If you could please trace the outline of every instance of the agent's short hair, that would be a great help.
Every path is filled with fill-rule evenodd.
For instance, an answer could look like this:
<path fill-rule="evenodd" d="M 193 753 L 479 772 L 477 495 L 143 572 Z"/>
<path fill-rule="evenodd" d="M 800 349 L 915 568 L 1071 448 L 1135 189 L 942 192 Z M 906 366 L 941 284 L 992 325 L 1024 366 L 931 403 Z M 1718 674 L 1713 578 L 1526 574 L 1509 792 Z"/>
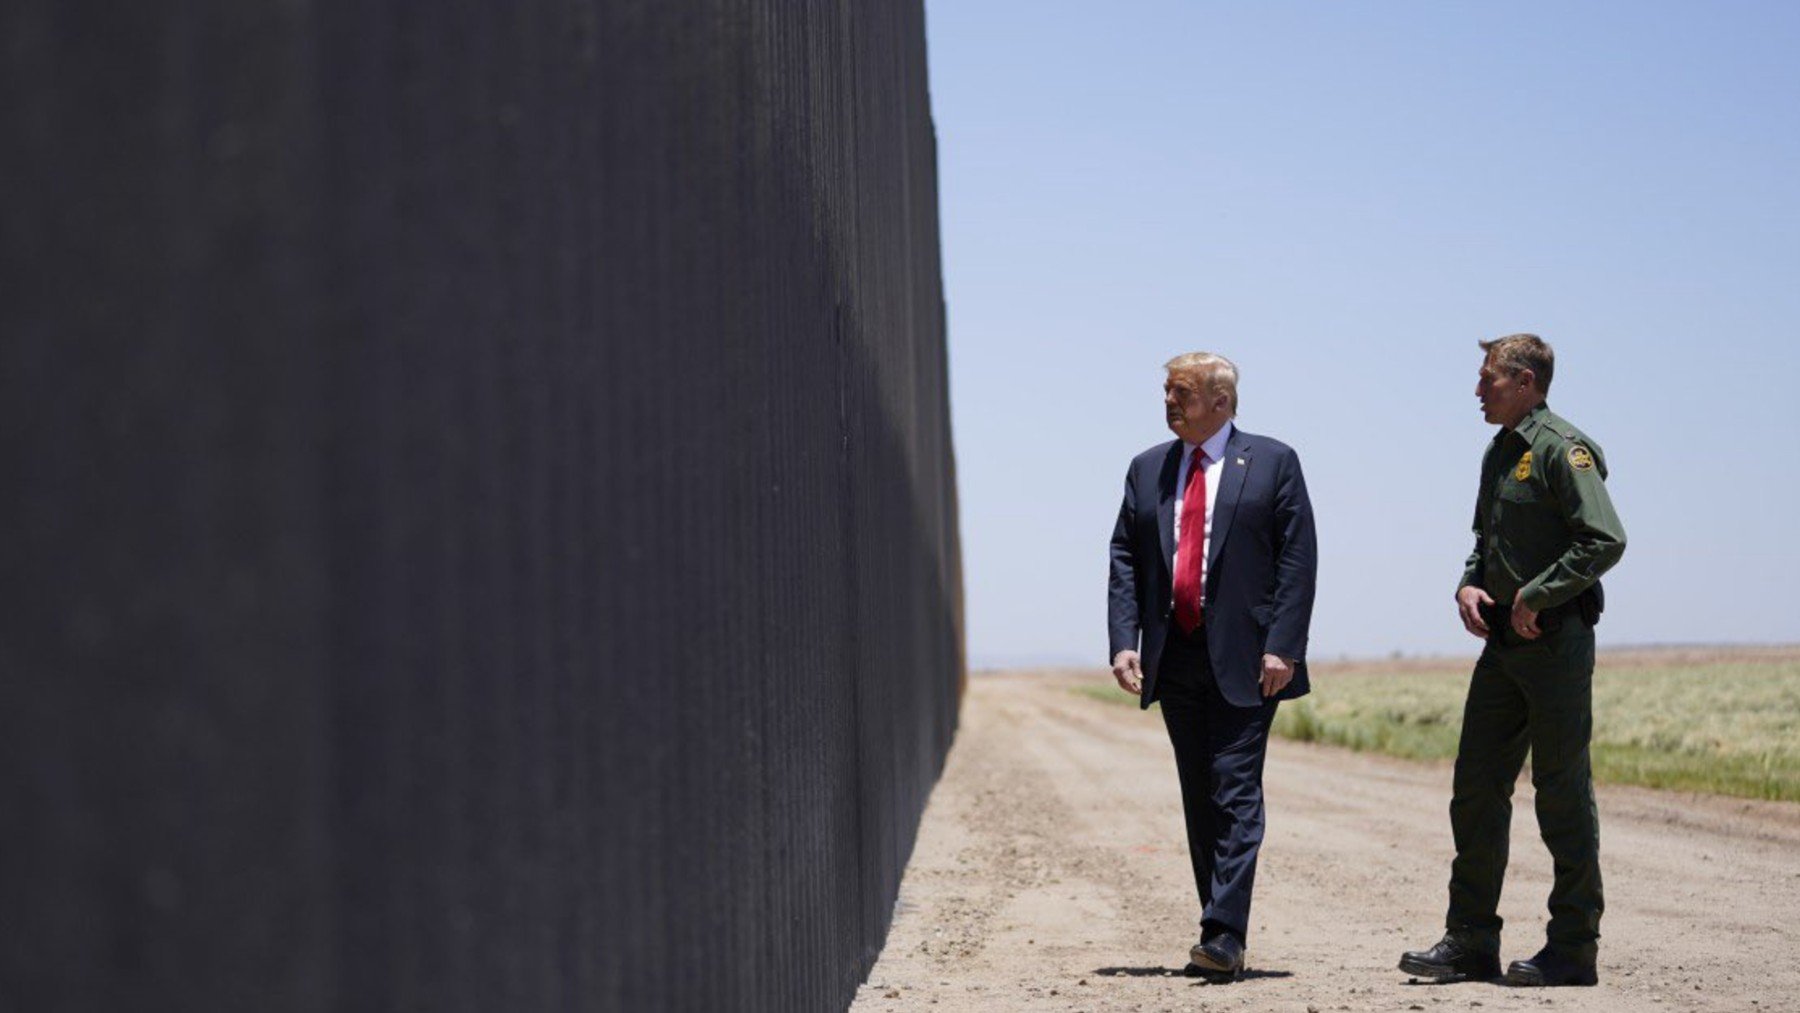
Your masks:
<path fill-rule="evenodd" d="M 1210 352 L 1190 352 L 1178 355 L 1163 365 L 1166 371 L 1193 376 L 1198 379 L 1208 391 L 1227 395 L 1231 411 L 1235 415 L 1238 410 L 1237 382 L 1239 374 L 1236 365 L 1224 357 Z"/>
<path fill-rule="evenodd" d="M 1534 373 L 1539 391 L 1547 395 L 1554 370 L 1554 352 L 1550 345 L 1537 335 L 1526 333 L 1518 333 L 1478 343 L 1496 368 L 1515 376 L 1523 370 L 1529 369 Z"/>

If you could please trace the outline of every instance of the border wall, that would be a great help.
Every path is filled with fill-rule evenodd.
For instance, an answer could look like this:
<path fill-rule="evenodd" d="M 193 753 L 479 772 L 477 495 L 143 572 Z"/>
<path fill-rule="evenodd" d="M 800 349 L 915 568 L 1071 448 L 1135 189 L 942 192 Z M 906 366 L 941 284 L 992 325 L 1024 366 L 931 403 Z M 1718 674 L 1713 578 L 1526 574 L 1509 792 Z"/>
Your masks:
<path fill-rule="evenodd" d="M 921 811 L 952 737 L 962 676 L 959 555 L 938 246 L 934 148 L 920 0 L 504 3 L 121 4 L 76 0 L 14 0 L 0 16 L 0 715 L 0 1008 L 24 1011 L 841 1010 L 879 952 Z"/>

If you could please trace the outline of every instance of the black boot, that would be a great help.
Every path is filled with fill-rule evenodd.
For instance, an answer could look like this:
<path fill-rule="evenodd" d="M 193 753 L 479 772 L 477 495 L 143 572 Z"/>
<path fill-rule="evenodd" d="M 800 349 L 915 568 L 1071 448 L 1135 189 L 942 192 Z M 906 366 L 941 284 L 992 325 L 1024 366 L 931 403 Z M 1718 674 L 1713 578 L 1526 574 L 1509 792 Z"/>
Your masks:
<path fill-rule="evenodd" d="M 1487 980 L 1501 977 L 1498 954 L 1471 949 L 1452 936 L 1447 935 L 1429 950 L 1405 952 L 1398 965 L 1399 969 L 1409 974 L 1440 981 Z"/>
<path fill-rule="evenodd" d="M 1546 946 L 1530 959 L 1515 961 L 1510 964 L 1505 975 L 1505 983 L 1512 986 L 1536 987 L 1547 986 L 1592 986 L 1597 984 L 1597 972 L 1593 962 L 1571 959 Z"/>

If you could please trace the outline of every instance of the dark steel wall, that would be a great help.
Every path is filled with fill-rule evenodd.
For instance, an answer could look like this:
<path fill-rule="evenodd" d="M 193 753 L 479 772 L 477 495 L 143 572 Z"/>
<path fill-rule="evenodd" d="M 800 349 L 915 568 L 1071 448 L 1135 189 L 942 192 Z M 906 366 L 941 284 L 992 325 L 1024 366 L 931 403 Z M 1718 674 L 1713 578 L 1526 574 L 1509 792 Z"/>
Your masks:
<path fill-rule="evenodd" d="M 143 4 L 13 0 L 0 9 L 0 1006 L 3 1010 L 810 1010 L 843 1008 L 880 948 L 917 821 L 954 729 L 960 674 L 960 582 L 936 220 L 935 156 L 918 0 L 822 0 Z"/>

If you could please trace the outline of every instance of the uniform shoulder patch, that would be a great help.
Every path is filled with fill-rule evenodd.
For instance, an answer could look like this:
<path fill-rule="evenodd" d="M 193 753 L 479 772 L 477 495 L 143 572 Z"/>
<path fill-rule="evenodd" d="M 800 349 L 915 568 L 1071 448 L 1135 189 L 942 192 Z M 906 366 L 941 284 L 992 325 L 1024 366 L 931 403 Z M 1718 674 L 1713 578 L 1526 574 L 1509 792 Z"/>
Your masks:
<path fill-rule="evenodd" d="M 1531 474 L 1532 451 L 1526 450 L 1511 473 L 1514 479 L 1521 482 L 1528 480 Z"/>
<path fill-rule="evenodd" d="M 1577 471 L 1585 471 L 1592 470 L 1596 465 L 1592 454 L 1587 447 L 1576 443 L 1568 449 L 1567 457 L 1570 467 Z"/>

